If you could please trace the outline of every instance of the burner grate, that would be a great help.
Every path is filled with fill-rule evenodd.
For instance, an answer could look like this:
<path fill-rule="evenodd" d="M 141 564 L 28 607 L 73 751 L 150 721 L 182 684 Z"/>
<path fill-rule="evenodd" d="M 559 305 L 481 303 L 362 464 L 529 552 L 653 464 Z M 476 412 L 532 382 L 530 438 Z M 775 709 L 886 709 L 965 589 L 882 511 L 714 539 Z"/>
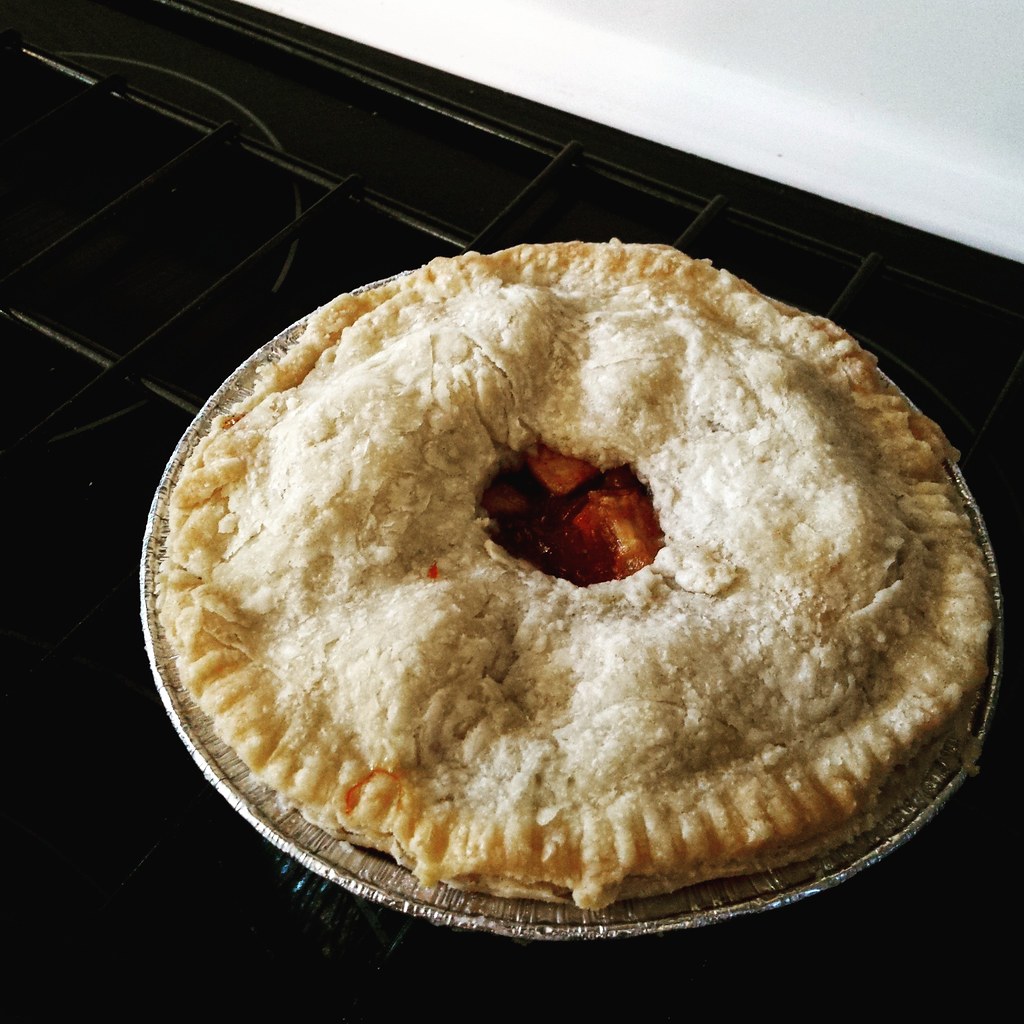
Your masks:
<path fill-rule="evenodd" d="M 153 689 L 137 625 L 137 565 L 143 524 L 165 460 L 201 403 L 255 348 L 337 293 L 462 250 L 570 238 L 664 242 L 728 268 L 785 302 L 838 319 L 879 355 L 884 369 L 965 450 L 968 482 L 986 515 L 1007 591 L 1017 588 L 1024 535 L 1019 468 L 1003 451 L 1019 414 L 1024 338 L 1024 267 L 425 69 L 223 1 L 87 4 L 80 20 L 39 22 L 31 46 L 12 30 L 0 36 L 0 180 L 0 336 L 21 401 L 6 403 L 0 416 L 6 493 L 17 497 L 16 537 L 35 565 L 4 619 L 4 649 L 14 670 L 4 688 L 8 721 L 42 722 L 55 702 L 65 708 L 56 735 L 62 757 L 44 759 L 36 785 L 14 794 L 6 813 L 23 860 L 40 866 L 41 883 L 18 898 L 14 917 L 34 936 L 44 920 L 80 918 L 138 930 L 165 952 L 147 919 L 201 893 L 210 914 L 237 923 L 224 957 L 280 964 L 288 941 L 327 963 L 356 954 L 368 966 L 407 962 L 430 941 L 457 955 L 467 949 L 454 938 L 367 906 L 295 867 L 213 799 L 167 722 Z M 960 812 L 955 803 L 905 851 L 891 887 L 872 879 L 868 898 L 831 894 L 829 905 L 876 921 L 894 897 L 942 886 L 949 859 L 987 871 L 1010 772 L 999 714 L 985 753 L 988 765 Z M 54 812 L 44 793 L 66 791 L 68 764 L 90 766 L 85 795 Z M 728 950 L 711 938 L 693 961 L 733 964 Z M 1020 676 L 1020 657 L 1011 648 L 1005 677 Z M 12 750 L 6 766 L 13 777 L 24 769 Z M 957 905 L 970 906 L 970 886 L 961 886 Z"/>
<path fill-rule="evenodd" d="M 317 167 L 244 136 L 234 124 L 215 125 L 191 115 L 187 127 L 172 105 L 139 93 L 117 75 L 101 76 L 15 44 L 9 33 L 5 45 L 7 75 L 18 58 L 25 80 L 47 79 L 43 90 L 56 104 L 13 132 L 3 144 L 5 199 L 0 215 L 8 242 L 2 255 L 0 289 L 7 317 L 42 326 L 49 336 L 108 365 L 103 376 L 142 372 L 165 381 L 168 394 L 202 396 L 217 380 L 176 381 L 167 360 L 152 356 L 160 338 L 173 336 L 182 311 L 210 305 L 215 293 L 264 263 L 277 245 L 316 231 L 327 212 L 322 200 L 343 190 L 350 209 L 336 228 L 348 252 L 315 254 L 333 278 L 305 300 L 310 307 L 343 289 L 414 265 L 399 246 L 373 260 L 396 234 L 420 257 L 472 248 L 498 248 L 524 238 L 611 237 L 672 242 L 745 276 L 761 289 L 809 311 L 845 315 L 847 325 L 871 347 L 909 365 L 929 364 L 927 352 L 904 354 L 907 337 L 952 342 L 978 332 L 994 342 L 985 356 L 996 364 L 995 381 L 1013 379 L 1024 315 L 1009 306 L 1020 297 L 1007 289 L 1007 307 L 924 278 L 876 248 L 858 255 L 832 223 L 816 238 L 765 218 L 763 211 L 724 192 L 702 197 L 687 187 L 667 187 L 650 168 L 623 168 L 575 138 L 559 146 L 521 128 L 493 126 L 390 81 L 378 86 L 404 126 L 417 111 L 433 123 L 445 113 L 464 150 L 466 132 L 480 135 L 477 150 L 490 158 L 474 172 L 490 181 L 492 150 L 521 171 L 534 159 L 531 176 L 518 180 L 478 231 L 449 222 L 445 196 L 424 188 L 431 205 L 411 206 L 401 195 L 429 169 L 414 167 L 402 189 L 392 194 L 372 180 Z M 961 444 L 1012 395 L 981 388 L 955 411 Z M 354 91 L 373 109 L 370 77 L 307 54 L 306 59 L 351 105 Z M 958 393 L 975 351 L 961 344 L 943 356 L 946 379 L 919 386 L 926 411 L 933 394 Z M 275 277 L 255 289 L 263 305 L 280 290 L 294 260 L 295 246 Z M 300 52 L 270 37 L 259 45 L 286 50 L 292 62 Z M 965 263 L 976 257 L 951 243 L 940 243 Z M 100 304 L 93 300 L 105 287 L 120 301 Z M 996 259 L 1001 276 L 1009 278 L 1015 269 Z M 282 315 L 296 317 L 306 308 L 294 303 Z M 67 85 L 78 82 L 80 91 L 66 97 Z"/>

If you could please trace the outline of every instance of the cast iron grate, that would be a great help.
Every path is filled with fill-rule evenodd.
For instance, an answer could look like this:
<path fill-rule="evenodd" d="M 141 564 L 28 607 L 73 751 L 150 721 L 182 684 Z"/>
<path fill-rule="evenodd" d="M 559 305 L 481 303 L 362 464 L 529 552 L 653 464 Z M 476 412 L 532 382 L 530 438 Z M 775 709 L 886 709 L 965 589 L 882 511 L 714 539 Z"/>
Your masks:
<path fill-rule="evenodd" d="M 339 272 L 338 258 L 318 260 L 333 276 L 305 300 L 309 306 L 347 287 L 406 268 L 429 255 L 471 248 L 496 248 L 525 238 L 622 237 L 671 243 L 733 269 L 766 291 L 809 311 L 846 316 L 847 327 L 912 375 L 923 375 L 899 350 L 904 338 L 924 335 L 968 352 L 962 340 L 972 335 L 1011 341 L 989 346 L 998 382 L 1019 377 L 1021 314 L 1008 306 L 1018 295 L 1007 286 L 1006 306 L 919 276 L 913 267 L 891 267 L 884 251 L 852 249 L 844 236 L 811 237 L 719 192 L 703 196 L 682 184 L 668 185 L 649 170 L 621 166 L 572 138 L 558 144 L 512 124 L 494 125 L 459 108 L 448 112 L 461 152 L 474 132 L 487 159 L 477 171 L 489 181 L 493 159 L 522 172 L 477 224 L 450 222 L 445 195 L 425 186 L 426 205 L 415 206 L 360 176 L 308 164 L 243 135 L 231 124 L 213 125 L 132 89 L 120 76 L 100 76 L 23 47 L 9 34 L 3 53 L 13 92 L 53 96 L 53 104 L 19 124 L 4 143 L 6 199 L 0 285 L 5 315 L 104 365 L 101 379 L 154 374 L 150 387 L 194 405 L 216 382 L 216 375 L 190 382 L 166 366 L 180 322 L 237 290 L 238 279 L 271 261 L 274 247 L 336 229 L 348 238 L 348 275 Z M 373 98 L 369 75 L 309 57 L 319 75 L 334 74 L 332 89 L 375 109 L 385 104 L 403 129 L 416 114 L 433 122 L 445 115 L 440 100 L 386 81 Z M 1006 397 L 985 388 L 963 395 L 964 367 L 948 364 L 920 383 L 934 397 L 957 393 L 956 415 L 968 443 Z M 25 428 L 14 444 L 29 444 L 52 418 L 66 419 L 99 385 L 84 388 Z M 121 297 L 146 294 L 145 308 L 122 301 L 105 310 L 93 299 L 105 286 Z M 349 199 L 331 227 L 326 195 Z M 91 173 L 81 174 L 81 162 L 66 156 L 77 148 L 89 150 Z M 239 180 L 247 181 L 244 198 L 228 213 Z M 175 286 L 168 284 L 167 256 L 177 256 Z M 124 232 L 129 223 L 149 248 L 146 252 Z M 268 284 L 272 306 L 282 285 L 276 278 Z M 250 215 L 277 205 L 277 219 Z M 277 301 L 296 317 L 306 307 Z M 906 323 L 893 324 L 893 307 L 903 310 Z M 288 277 L 290 259 L 278 273 Z"/>
<path fill-rule="evenodd" d="M 42 50 L 8 30 L 0 41 L 0 161 L 0 334 L 20 400 L 2 407 L 2 469 L 7 493 L 28 496 L 17 534 L 36 564 L 4 622 L 4 643 L 17 681 L 5 684 L 6 714 L 35 721 L 45 700 L 61 699 L 68 710 L 57 739 L 66 754 L 120 779 L 122 800 L 141 808 L 115 843 L 90 851 L 66 840 L 93 827 L 95 807 L 70 803 L 56 826 L 29 792 L 14 795 L 6 811 L 11 826 L 40 860 L 83 880 L 71 902 L 129 925 L 140 911 L 128 896 L 161 875 L 161 862 L 188 851 L 195 819 L 210 816 L 205 787 L 192 773 L 155 697 L 141 645 L 124 623 L 137 619 L 136 578 L 142 525 L 165 459 L 205 397 L 253 350 L 309 310 L 344 290 L 462 250 L 574 237 L 665 242 L 727 267 L 783 301 L 836 318 L 879 354 L 885 369 L 965 450 L 968 480 L 986 514 L 1006 579 L 1018 576 L 1021 524 L 1019 472 L 1001 453 L 1018 409 L 1024 342 L 1024 270 L 1020 266 L 507 97 L 490 95 L 353 45 L 334 50 L 218 3 L 109 4 L 186 43 L 214 51 L 218 59 L 198 72 L 216 85 L 222 62 L 257 67 L 273 100 L 292 104 L 293 137 L 211 117 L 196 99 L 137 85 L 131 59 L 113 76 L 101 60 Z M 320 908 L 315 942 L 368 921 L 381 959 L 400 947 L 409 924 L 366 906 L 333 903 L 340 896 L 271 851 L 285 891 Z M 154 758 L 179 766 L 159 779 L 124 779 L 118 764 Z M 113 729 L 118 743 L 97 760 L 96 738 Z M 244 825 L 227 842 L 252 842 Z M 25 919 L 38 917 L 37 893 Z"/>

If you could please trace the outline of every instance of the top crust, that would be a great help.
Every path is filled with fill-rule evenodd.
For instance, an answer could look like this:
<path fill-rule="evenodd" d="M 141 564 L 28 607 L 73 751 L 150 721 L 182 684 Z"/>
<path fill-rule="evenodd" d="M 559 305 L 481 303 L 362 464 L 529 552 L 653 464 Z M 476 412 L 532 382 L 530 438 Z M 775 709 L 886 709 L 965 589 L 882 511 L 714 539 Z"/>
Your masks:
<path fill-rule="evenodd" d="M 892 772 L 954 720 L 984 679 L 991 604 L 983 558 L 943 463 L 957 457 L 937 427 L 910 407 L 877 373 L 874 359 L 833 323 L 781 306 L 731 275 L 663 246 L 544 244 L 441 260 L 372 291 L 340 297 L 314 313 L 298 343 L 261 374 L 253 395 L 215 424 L 187 461 L 172 494 L 170 533 L 159 582 L 158 611 L 187 689 L 252 771 L 324 830 L 391 853 L 423 880 L 601 906 L 625 895 L 667 891 L 701 879 L 755 869 L 821 850 L 870 817 Z M 580 588 L 517 561 L 490 540 L 479 497 L 500 468 L 539 440 L 604 468 L 629 463 L 650 489 L 666 542 L 653 564 L 625 579 Z"/>

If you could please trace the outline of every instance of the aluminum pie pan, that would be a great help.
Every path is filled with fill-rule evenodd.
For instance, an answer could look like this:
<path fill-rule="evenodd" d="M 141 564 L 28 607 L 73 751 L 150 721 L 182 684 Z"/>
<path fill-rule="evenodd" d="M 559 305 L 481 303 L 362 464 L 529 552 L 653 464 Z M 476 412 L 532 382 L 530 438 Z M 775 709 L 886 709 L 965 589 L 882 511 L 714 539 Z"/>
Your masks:
<path fill-rule="evenodd" d="M 167 541 L 169 497 L 189 456 L 215 420 L 251 393 L 259 368 L 280 358 L 300 337 L 309 318 L 303 317 L 261 347 L 236 369 L 200 410 L 170 456 L 153 499 L 144 535 L 140 579 L 142 624 L 146 649 L 159 695 L 177 732 L 209 783 L 267 840 L 309 870 L 370 901 L 442 926 L 502 935 L 522 940 L 575 940 L 647 935 L 701 926 L 782 906 L 834 887 L 904 844 L 931 820 L 961 786 L 990 726 L 1003 671 L 1004 606 L 993 549 L 980 511 L 958 467 L 948 467 L 975 530 L 987 567 L 995 615 L 989 646 L 990 672 L 976 699 L 967 737 L 950 737 L 926 750 L 923 763 L 910 766 L 921 776 L 916 788 L 884 819 L 826 855 L 753 874 L 712 880 L 664 895 L 624 900 L 597 911 L 537 899 L 497 897 L 441 885 L 425 888 L 411 872 L 386 855 L 354 845 L 311 824 L 250 772 L 235 752 L 216 736 L 211 723 L 181 683 L 173 652 L 156 615 L 156 579 Z M 366 285 L 364 291 L 387 282 Z M 968 744 L 974 756 L 964 756 Z"/>

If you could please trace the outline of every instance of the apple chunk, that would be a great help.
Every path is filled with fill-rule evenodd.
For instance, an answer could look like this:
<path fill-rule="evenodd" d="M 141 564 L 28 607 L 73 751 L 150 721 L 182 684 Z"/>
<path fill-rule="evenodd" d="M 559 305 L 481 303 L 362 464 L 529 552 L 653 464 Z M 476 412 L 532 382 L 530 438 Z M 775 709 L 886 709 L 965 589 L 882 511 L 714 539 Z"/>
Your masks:
<path fill-rule="evenodd" d="M 585 460 L 559 453 L 539 443 L 536 450 L 526 454 L 526 464 L 533 475 L 551 495 L 566 495 L 576 490 L 584 484 L 599 475 L 600 469 Z"/>
<path fill-rule="evenodd" d="M 616 489 L 612 490 L 593 490 L 588 493 L 586 503 L 573 520 L 573 524 L 587 539 L 587 547 L 600 547 L 609 556 L 611 578 L 621 579 L 652 563 L 663 543 L 663 536 L 649 498 L 645 493 L 633 490 Z"/>

